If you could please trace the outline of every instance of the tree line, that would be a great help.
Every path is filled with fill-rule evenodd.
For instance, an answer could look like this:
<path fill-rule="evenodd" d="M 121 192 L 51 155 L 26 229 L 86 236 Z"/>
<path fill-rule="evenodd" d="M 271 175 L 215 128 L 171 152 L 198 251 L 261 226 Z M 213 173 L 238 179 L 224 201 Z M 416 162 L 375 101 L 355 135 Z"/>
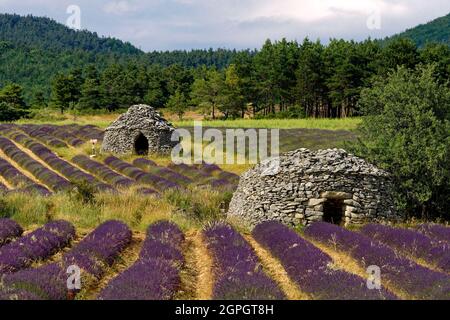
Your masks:
<path fill-rule="evenodd" d="M 295 117 L 327 117 L 336 118 L 360 115 L 364 112 L 357 106 L 362 89 L 370 87 L 378 78 L 385 78 L 400 66 L 411 69 L 423 64 L 435 64 L 435 77 L 443 83 L 450 78 L 450 48 L 445 44 L 431 43 L 420 49 L 410 40 L 403 38 L 396 38 L 387 43 L 371 40 L 359 42 L 332 39 L 328 45 L 306 39 L 301 43 L 284 40 L 272 42 L 268 39 L 260 50 L 235 52 L 229 65 L 219 68 L 212 66 L 187 67 L 179 64 L 164 65 L 157 63 L 149 64 L 139 59 L 109 64 L 102 68 L 93 63 L 87 65 L 83 68 L 72 68 L 69 72 L 57 74 L 51 81 L 51 95 L 39 90 L 34 93 L 30 103 L 32 108 L 55 107 L 62 111 L 73 110 L 80 112 L 103 111 L 114 111 L 138 103 L 145 103 L 158 108 L 167 108 L 181 116 L 190 108 L 196 108 L 209 118 L 268 117 L 290 118 Z"/>

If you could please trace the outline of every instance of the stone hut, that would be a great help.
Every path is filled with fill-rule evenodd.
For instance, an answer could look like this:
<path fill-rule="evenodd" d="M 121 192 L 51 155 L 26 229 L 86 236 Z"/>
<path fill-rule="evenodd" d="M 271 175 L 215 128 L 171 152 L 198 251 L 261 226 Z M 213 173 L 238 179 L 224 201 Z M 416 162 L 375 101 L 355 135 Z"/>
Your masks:
<path fill-rule="evenodd" d="M 150 153 L 168 153 L 178 142 L 171 142 L 171 137 L 174 130 L 173 126 L 168 122 L 153 108 L 147 105 L 135 105 L 130 107 L 128 111 L 122 115 L 108 127 L 105 131 L 102 147 L 102 151 L 106 152 L 110 152 L 118 154 L 131 154 L 146 155 Z"/>
<path fill-rule="evenodd" d="M 282 155 L 274 161 L 265 161 L 243 174 L 230 204 L 228 215 L 241 217 L 252 225 L 268 220 L 277 220 L 288 225 L 306 225 L 315 221 L 324 221 L 341 225 L 357 224 L 369 221 L 389 220 L 398 218 L 393 203 L 392 192 L 392 184 L 388 173 L 341 149 L 334 149 L 313 151 L 306 149 L 300 149 Z"/>

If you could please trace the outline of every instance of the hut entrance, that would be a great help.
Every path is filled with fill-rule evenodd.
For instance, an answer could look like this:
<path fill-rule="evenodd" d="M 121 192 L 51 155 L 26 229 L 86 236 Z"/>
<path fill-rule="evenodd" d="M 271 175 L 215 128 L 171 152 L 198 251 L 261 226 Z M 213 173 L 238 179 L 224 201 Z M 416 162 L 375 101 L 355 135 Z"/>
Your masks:
<path fill-rule="evenodd" d="M 340 225 L 343 223 L 345 211 L 344 212 L 345 207 L 344 203 L 342 199 L 328 199 L 324 202 L 323 207 L 323 221 L 334 224 Z"/>
<path fill-rule="evenodd" d="M 148 155 L 149 151 L 149 144 L 147 139 L 142 133 L 138 133 L 140 134 L 136 137 L 134 144 L 134 148 L 135 154 L 140 155 Z"/>

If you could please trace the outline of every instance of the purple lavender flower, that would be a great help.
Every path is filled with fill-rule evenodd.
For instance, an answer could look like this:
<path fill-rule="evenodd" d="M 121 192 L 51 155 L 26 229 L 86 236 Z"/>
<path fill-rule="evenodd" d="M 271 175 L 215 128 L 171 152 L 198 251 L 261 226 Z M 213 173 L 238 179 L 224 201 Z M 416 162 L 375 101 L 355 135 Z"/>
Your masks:
<path fill-rule="evenodd" d="M 16 241 L 3 246 L 0 249 L 0 273 L 6 273 L 15 272 L 28 266 L 34 261 L 42 260 L 50 256 L 62 248 L 70 244 L 70 242 L 75 236 L 75 229 L 71 224 L 65 221 L 55 221 L 47 224 L 43 227 L 36 230 L 20 238 Z"/>
<path fill-rule="evenodd" d="M 171 189 L 177 189 L 182 187 L 176 182 L 169 181 L 157 175 L 152 174 L 144 171 L 136 167 L 113 156 L 109 156 L 104 160 L 105 164 L 118 171 L 125 175 L 134 179 L 138 182 L 149 185 L 153 187 L 159 191 L 165 191 Z"/>
<path fill-rule="evenodd" d="M 78 165 L 85 170 L 91 173 L 100 176 L 104 180 L 110 183 L 115 186 L 120 187 L 132 187 L 136 183 L 131 179 L 117 173 L 101 163 L 90 159 L 89 157 L 83 155 L 79 155 L 72 158 L 72 161 Z"/>
<path fill-rule="evenodd" d="M 22 228 L 18 223 L 13 220 L 6 218 L 0 218 L 0 246 L 1 246 L 14 239 L 21 236 L 23 232 Z"/>
<path fill-rule="evenodd" d="M 127 226 L 121 222 L 117 221 L 108 221 L 101 225 L 87 236 L 76 246 L 63 255 L 62 263 L 53 263 L 32 269 L 19 270 L 18 272 L 1 276 L 3 287 L 0 287 L 0 300 L 8 300 L 12 299 L 27 300 L 64 300 L 68 298 L 69 293 L 76 294 L 76 292 L 69 292 L 67 285 L 67 267 L 73 265 L 77 265 L 86 272 L 100 278 L 104 272 L 107 266 L 111 265 L 118 255 L 124 249 L 131 239 L 131 232 Z M 62 225 L 58 226 L 56 221 L 45 226 L 46 230 L 52 230 L 58 234 L 71 229 L 68 225 Z"/>
<path fill-rule="evenodd" d="M 204 232 L 205 239 L 207 246 L 213 257 L 214 263 L 213 271 L 216 278 L 213 291 L 213 299 L 250 299 L 255 300 L 284 299 L 285 297 L 275 282 L 264 273 L 258 258 L 249 244 L 238 232 L 228 225 L 219 223 L 211 227 L 207 228 Z"/>
<path fill-rule="evenodd" d="M 0 148 L 3 152 L 20 165 L 31 173 L 38 179 L 51 187 L 56 191 L 67 190 L 71 187 L 71 183 L 54 172 L 48 169 L 40 163 L 32 158 L 27 154 L 21 150 L 13 143 L 8 139 L 0 136 Z"/>
<path fill-rule="evenodd" d="M 300 237 L 297 233 L 278 222 L 272 221 L 267 221 L 255 227 L 252 234 L 256 241 L 269 250 L 283 265 L 289 276 L 298 284 L 302 291 L 306 292 L 317 299 L 337 300 L 346 299 L 344 300 L 393 299 L 397 299 L 394 295 L 384 289 L 378 290 L 371 290 L 367 288 L 366 280 L 343 270 L 336 270 L 329 267 L 332 262 L 331 257 L 326 254 L 309 242 Z"/>
<path fill-rule="evenodd" d="M 442 226 L 444 225 L 434 224 L 422 224 L 418 227 L 418 231 L 438 241 L 444 241 L 448 243 L 450 243 L 450 227 Z"/>
<path fill-rule="evenodd" d="M 127 225 L 119 221 L 112 220 L 104 223 L 98 227 L 81 241 L 77 246 L 63 256 L 64 265 L 76 265 L 98 278 L 102 276 L 106 266 L 110 266 L 115 260 L 120 252 L 128 245 L 131 240 L 132 234 Z"/>
<path fill-rule="evenodd" d="M 407 259 L 399 257 L 392 249 L 359 233 L 352 232 L 338 226 L 322 222 L 316 222 L 305 229 L 305 235 L 325 244 L 346 252 L 364 267 L 375 265 L 381 268 L 382 279 L 386 279 L 415 298 L 422 299 L 450 299 L 450 278 L 447 274 L 436 272 L 421 266 Z"/>
<path fill-rule="evenodd" d="M 166 221 L 161 221 L 150 226 L 147 232 L 147 237 L 143 244 L 139 258 L 135 264 L 112 280 L 99 296 L 100 300 L 164 300 L 172 299 L 180 283 L 179 271 L 184 262 L 184 258 L 181 252 L 181 247 L 184 240 L 184 236 L 180 229 L 173 223 Z"/>
<path fill-rule="evenodd" d="M 438 268 L 448 273 L 450 270 L 450 244 L 443 244 L 434 242 L 428 237 L 416 231 L 386 226 L 379 224 L 368 224 L 361 229 L 361 232 L 375 240 L 394 248 L 402 253 L 424 260 Z"/>
<path fill-rule="evenodd" d="M 0 289 L 0 300 L 66 300 L 68 291 L 66 282 L 67 276 L 64 269 L 58 263 L 52 263 L 37 268 L 27 269 L 19 271 L 15 273 L 2 275 L 0 279 L 3 285 Z"/>
<path fill-rule="evenodd" d="M 170 181 L 173 181 L 181 185 L 186 186 L 194 182 L 193 180 L 184 175 L 181 174 L 168 168 L 158 166 L 154 161 L 148 159 L 142 158 L 138 158 L 133 161 L 133 165 L 141 169 L 151 173 L 162 177 Z"/>

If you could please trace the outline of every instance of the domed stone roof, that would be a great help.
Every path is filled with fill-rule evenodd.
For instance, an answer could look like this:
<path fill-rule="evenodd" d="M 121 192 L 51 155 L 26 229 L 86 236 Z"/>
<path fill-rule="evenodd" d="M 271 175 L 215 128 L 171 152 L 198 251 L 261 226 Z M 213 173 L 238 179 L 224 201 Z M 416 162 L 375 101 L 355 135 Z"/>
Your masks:
<path fill-rule="evenodd" d="M 278 220 L 290 225 L 307 224 L 313 221 L 323 220 L 341 224 L 359 223 L 367 221 L 390 219 L 397 217 L 393 205 L 391 178 L 388 173 L 372 164 L 341 149 L 316 150 L 299 149 L 283 154 L 278 158 L 262 162 L 242 175 L 237 189 L 231 201 L 228 215 L 233 216 L 238 216 L 253 224 L 268 220 Z"/>
<path fill-rule="evenodd" d="M 159 114 L 152 106 L 142 105 L 137 105 L 131 106 L 127 112 L 121 115 L 106 129 L 102 146 L 103 152 L 110 152 L 120 154 L 135 153 L 143 155 L 150 153 L 168 153 L 177 143 L 170 140 L 175 130 L 172 125 Z"/>

